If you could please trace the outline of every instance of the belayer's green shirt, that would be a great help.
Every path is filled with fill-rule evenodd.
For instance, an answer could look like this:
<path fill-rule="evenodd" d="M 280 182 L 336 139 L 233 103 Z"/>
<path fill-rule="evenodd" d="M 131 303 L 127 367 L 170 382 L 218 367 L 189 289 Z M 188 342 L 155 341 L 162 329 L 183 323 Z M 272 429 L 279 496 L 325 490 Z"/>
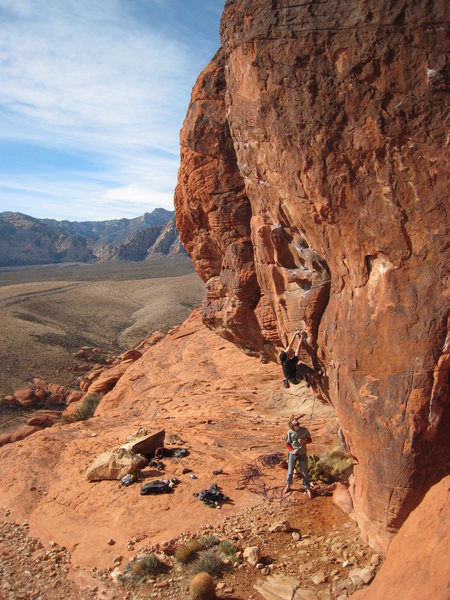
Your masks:
<path fill-rule="evenodd" d="M 287 431 L 285 440 L 287 444 L 288 442 L 295 451 L 299 449 L 298 456 L 307 456 L 306 444 L 301 444 L 300 440 L 301 438 L 310 439 L 310 434 L 307 428 L 303 427 L 300 427 L 297 432 L 291 429 Z"/>

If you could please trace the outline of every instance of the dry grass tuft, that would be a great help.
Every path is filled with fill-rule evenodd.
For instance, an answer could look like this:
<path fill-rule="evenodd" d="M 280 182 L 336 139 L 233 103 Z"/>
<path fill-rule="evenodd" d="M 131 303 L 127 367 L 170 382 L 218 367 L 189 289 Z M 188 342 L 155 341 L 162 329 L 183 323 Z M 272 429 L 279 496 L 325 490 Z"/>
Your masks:
<path fill-rule="evenodd" d="M 204 572 L 208 573 L 212 576 L 216 576 L 220 577 L 224 572 L 227 568 L 227 566 L 220 556 L 215 552 L 210 550 L 206 550 L 201 553 L 198 560 L 195 564 L 193 568 L 193 573 L 197 573 Z"/>
<path fill-rule="evenodd" d="M 220 541 L 216 536 L 212 535 L 204 535 L 206 536 L 202 536 L 199 540 L 201 547 L 201 548 L 205 550 L 213 547 L 219 544 Z"/>
<path fill-rule="evenodd" d="M 201 543 L 197 540 L 192 540 L 187 543 L 177 547 L 175 551 L 175 557 L 178 562 L 185 564 L 191 561 L 195 556 L 198 550 L 202 549 Z"/>
<path fill-rule="evenodd" d="M 311 454 L 308 458 L 308 467 L 310 479 L 314 481 L 320 481 L 329 484 L 339 480 L 350 471 L 353 465 L 353 461 L 343 449 L 341 446 L 335 446 L 330 451 L 326 451 L 321 457 Z"/>

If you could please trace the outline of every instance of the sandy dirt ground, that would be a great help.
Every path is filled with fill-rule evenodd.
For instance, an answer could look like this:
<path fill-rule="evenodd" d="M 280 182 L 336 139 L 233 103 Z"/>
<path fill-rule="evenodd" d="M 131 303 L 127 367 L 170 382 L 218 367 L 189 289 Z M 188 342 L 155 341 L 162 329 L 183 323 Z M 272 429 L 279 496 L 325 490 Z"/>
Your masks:
<path fill-rule="evenodd" d="M 185 319 L 194 307 L 198 306 L 204 293 L 204 286 L 188 261 L 169 261 L 166 265 L 158 264 L 152 266 L 145 263 L 119 263 L 110 265 L 59 265 L 0 270 L 0 394 L 5 394 L 24 386 L 32 377 L 40 377 L 55 382 L 67 384 L 72 382 L 73 376 L 66 368 L 73 360 L 72 356 L 81 346 L 88 345 L 118 353 L 137 344 L 139 340 L 158 330 L 165 332 Z"/>

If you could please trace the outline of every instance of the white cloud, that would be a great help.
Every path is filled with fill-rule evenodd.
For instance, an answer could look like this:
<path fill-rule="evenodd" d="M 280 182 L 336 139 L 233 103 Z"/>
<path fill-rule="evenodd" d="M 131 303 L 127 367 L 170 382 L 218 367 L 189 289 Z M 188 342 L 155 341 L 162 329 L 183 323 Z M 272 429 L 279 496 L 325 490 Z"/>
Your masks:
<path fill-rule="evenodd" d="M 56 135 L 70 132 L 95 145 L 96 136 L 106 127 L 126 128 L 137 141 L 148 143 L 147 135 L 160 128 L 161 124 L 176 127 L 177 111 L 186 99 L 180 96 L 180 81 L 186 80 L 186 48 L 182 42 L 170 39 L 151 29 L 138 29 L 132 21 L 127 29 L 127 18 L 118 2 L 62 2 L 22 1 L 9 3 L 14 18 L 3 19 L 0 43 L 0 79 L 6 83 L 0 87 L 0 103 L 10 110 L 34 119 L 39 123 L 52 126 Z M 26 15 L 26 19 L 17 19 L 18 14 Z M 5 0 L 0 0 L 0 8 L 5 5 Z M 108 11 L 101 8 L 107 6 Z"/>
<path fill-rule="evenodd" d="M 30 190 L 50 200 L 59 194 L 79 207 L 84 193 L 88 202 L 105 200 L 128 203 L 138 208 L 148 195 L 149 203 L 160 200 L 167 209 L 175 186 L 179 149 L 179 131 L 188 105 L 191 87 L 200 69 L 211 58 L 198 55 L 198 48 L 205 50 L 212 41 L 206 38 L 193 45 L 167 26 L 161 27 L 155 7 L 165 11 L 168 3 L 161 0 L 94 0 L 0 0 L 0 140 L 13 140 L 71 152 L 90 153 L 92 161 L 99 160 L 95 172 L 55 173 L 53 179 L 38 173 L 22 173 L 15 180 L 8 176 L 9 190 L 16 189 L 18 204 Z M 9 198 L 0 192 L 0 211 Z M 143 19 L 137 9 L 145 12 Z"/>

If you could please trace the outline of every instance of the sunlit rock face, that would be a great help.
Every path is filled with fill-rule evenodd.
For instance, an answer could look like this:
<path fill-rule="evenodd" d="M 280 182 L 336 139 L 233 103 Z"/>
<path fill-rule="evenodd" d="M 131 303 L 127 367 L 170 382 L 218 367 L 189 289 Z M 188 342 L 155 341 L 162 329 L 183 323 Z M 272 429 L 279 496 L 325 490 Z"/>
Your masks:
<path fill-rule="evenodd" d="M 356 518 L 370 543 L 383 549 L 428 488 L 447 472 L 449 461 L 448 324 L 448 229 L 448 140 L 445 129 L 448 71 L 446 54 L 445 1 L 380 3 L 376 0 L 313 2 L 236 0 L 226 3 L 221 24 L 222 48 L 197 81 L 181 136 L 182 158 L 175 200 L 179 233 L 208 289 L 202 311 L 204 322 L 247 351 L 273 359 L 298 325 L 308 331 L 308 363 L 323 370 L 320 395 L 331 400 L 352 455 L 357 461 L 353 491 Z"/>
<path fill-rule="evenodd" d="M 175 198 L 175 205 L 177 209 L 177 227 L 183 231 L 182 240 L 200 275 L 206 283 L 206 296 L 201 310 L 204 322 L 223 336 L 235 342 L 250 354 L 259 353 L 265 342 L 255 313 L 261 294 L 256 275 L 250 230 L 251 208 L 245 189 L 244 181 L 239 171 L 226 114 L 225 98 L 226 86 L 224 71 L 225 63 L 223 52 L 219 51 L 199 78 L 193 90 L 190 106 L 181 134 L 181 161 Z"/>

